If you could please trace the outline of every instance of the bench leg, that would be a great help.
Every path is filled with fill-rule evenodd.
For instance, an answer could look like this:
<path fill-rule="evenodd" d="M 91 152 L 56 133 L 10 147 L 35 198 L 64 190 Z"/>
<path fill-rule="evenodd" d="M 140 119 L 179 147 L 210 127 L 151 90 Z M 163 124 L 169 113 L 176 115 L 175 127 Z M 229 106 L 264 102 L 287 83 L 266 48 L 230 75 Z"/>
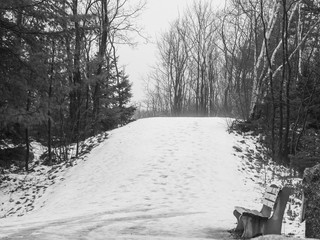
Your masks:
<path fill-rule="evenodd" d="M 244 227 L 244 232 L 243 230 L 242 238 L 250 238 L 255 237 L 261 235 L 263 235 L 265 231 L 265 228 L 267 220 L 251 216 L 243 215 L 240 218 L 241 221 Z"/>
<path fill-rule="evenodd" d="M 240 220 L 241 214 L 237 211 L 235 209 L 233 213 L 237 220 L 237 225 L 235 229 L 235 231 L 240 232 L 241 232 L 245 229 L 244 228 L 242 221 Z"/>

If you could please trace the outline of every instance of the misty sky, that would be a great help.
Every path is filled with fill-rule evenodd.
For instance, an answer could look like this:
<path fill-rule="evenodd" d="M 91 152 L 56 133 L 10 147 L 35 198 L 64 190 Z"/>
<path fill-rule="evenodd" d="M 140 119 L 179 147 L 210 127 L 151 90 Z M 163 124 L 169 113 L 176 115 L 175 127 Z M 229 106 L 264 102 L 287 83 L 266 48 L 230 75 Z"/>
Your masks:
<path fill-rule="evenodd" d="M 134 48 L 127 46 L 121 46 L 119 49 L 120 64 L 125 66 L 125 70 L 128 75 L 130 80 L 133 84 L 133 102 L 141 101 L 144 97 L 144 81 L 151 70 L 151 66 L 155 65 L 157 51 L 155 43 L 161 34 L 162 33 L 169 28 L 171 22 L 180 16 L 182 16 L 187 6 L 192 4 L 194 0 L 146 0 L 147 4 L 138 20 L 140 24 L 144 29 L 144 35 L 149 37 L 149 43 L 146 44 L 144 39 L 136 37 L 135 41 L 139 42 L 138 46 Z M 225 0 L 207 0 L 212 2 L 212 6 L 223 7 L 225 3 Z M 133 2 L 138 0 L 129 0 Z"/>

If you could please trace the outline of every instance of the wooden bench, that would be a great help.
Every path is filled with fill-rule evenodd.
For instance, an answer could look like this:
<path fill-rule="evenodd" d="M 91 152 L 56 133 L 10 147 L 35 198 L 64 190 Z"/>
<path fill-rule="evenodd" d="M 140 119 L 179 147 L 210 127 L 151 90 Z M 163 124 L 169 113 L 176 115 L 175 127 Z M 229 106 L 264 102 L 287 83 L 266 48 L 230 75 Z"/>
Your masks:
<path fill-rule="evenodd" d="M 287 202 L 291 193 L 292 189 L 288 187 L 279 188 L 275 185 L 271 185 L 270 187 L 267 187 L 263 200 L 263 205 L 261 211 L 247 209 L 242 207 L 236 207 L 233 213 L 237 220 L 237 225 L 235 231 L 242 233 L 242 238 L 250 238 L 255 237 L 260 235 L 273 234 L 281 234 L 282 221 Z"/>

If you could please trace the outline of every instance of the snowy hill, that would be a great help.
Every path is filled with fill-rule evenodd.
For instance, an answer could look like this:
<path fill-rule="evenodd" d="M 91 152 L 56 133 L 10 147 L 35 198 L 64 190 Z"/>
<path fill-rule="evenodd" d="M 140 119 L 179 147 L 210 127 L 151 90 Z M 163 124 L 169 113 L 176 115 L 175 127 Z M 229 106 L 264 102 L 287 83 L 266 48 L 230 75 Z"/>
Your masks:
<path fill-rule="evenodd" d="M 228 230 L 235 228 L 235 219 L 232 213 L 235 205 L 243 206 L 260 210 L 264 183 L 276 181 L 269 176 L 268 169 L 255 169 L 257 164 L 252 156 L 258 153 L 259 147 L 252 137 L 230 134 L 226 131 L 230 120 L 223 118 L 152 118 L 139 120 L 121 128 L 111 131 L 108 139 L 90 152 L 83 161 L 79 161 L 77 165 L 62 172 L 58 181 L 48 187 L 43 195 L 34 201 L 34 210 L 21 217 L 14 216 L 0 219 L 0 237 L 9 237 L 6 239 L 15 239 L 22 236 L 26 239 L 183 239 L 232 239 Z M 285 234 L 302 234 L 303 228 L 294 221 L 287 220 L 282 227 Z M 245 151 L 252 152 L 249 157 Z"/>

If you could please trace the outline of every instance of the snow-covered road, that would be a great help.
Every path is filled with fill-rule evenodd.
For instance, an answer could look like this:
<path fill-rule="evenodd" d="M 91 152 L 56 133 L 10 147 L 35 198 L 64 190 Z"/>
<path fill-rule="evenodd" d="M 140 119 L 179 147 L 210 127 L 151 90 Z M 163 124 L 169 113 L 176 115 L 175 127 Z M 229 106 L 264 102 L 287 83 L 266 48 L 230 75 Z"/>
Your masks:
<path fill-rule="evenodd" d="M 238 139 L 233 135 L 227 133 L 227 120 L 223 118 L 154 118 L 139 120 L 121 128 L 111 131 L 109 138 L 90 153 L 87 160 L 68 170 L 64 176 L 65 180 L 49 188 L 36 204 L 36 209 L 29 214 L 19 218 L 12 217 L 0 220 L 0 236 L 10 239 L 73 239 L 210 239 L 230 239 L 229 230 L 235 227 L 235 219 L 232 213 L 235 205 L 243 205 L 256 208 L 261 186 L 246 180 L 248 176 L 243 174 L 239 157 L 235 156 L 233 147 Z"/>

